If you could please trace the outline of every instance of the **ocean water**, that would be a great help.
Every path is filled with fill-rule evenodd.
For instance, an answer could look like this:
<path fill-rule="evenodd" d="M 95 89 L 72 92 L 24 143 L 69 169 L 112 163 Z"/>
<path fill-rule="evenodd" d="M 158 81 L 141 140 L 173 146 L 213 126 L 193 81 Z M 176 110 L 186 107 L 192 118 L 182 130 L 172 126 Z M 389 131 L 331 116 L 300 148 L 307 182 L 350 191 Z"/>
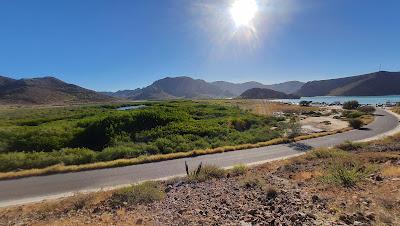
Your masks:
<path fill-rule="evenodd" d="M 369 105 L 384 104 L 388 102 L 393 103 L 395 103 L 400 102 L 400 95 L 391 95 L 387 96 L 328 96 L 306 97 L 302 97 L 299 99 L 287 99 L 273 100 L 276 101 L 290 103 L 298 103 L 303 100 L 322 103 L 323 102 L 330 104 L 330 103 L 339 102 L 341 103 L 352 100 L 356 100 L 361 104 L 371 104 Z"/>

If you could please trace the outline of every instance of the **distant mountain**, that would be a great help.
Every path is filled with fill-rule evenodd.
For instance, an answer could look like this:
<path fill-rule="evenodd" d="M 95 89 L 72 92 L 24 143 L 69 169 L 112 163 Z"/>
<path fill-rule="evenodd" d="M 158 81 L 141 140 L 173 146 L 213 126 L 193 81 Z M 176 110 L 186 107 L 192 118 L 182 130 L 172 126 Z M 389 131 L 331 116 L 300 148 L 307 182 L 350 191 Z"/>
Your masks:
<path fill-rule="evenodd" d="M 136 100 L 155 99 L 173 99 L 186 98 L 190 99 L 209 98 L 228 98 L 237 97 L 245 91 L 252 88 L 267 88 L 286 93 L 291 93 L 297 91 L 304 83 L 296 81 L 293 81 L 270 85 L 265 85 L 257 82 L 235 83 L 227 82 L 223 81 L 209 82 L 199 79 L 195 79 L 185 76 L 180 77 L 167 77 L 156 81 L 151 85 L 141 89 L 129 90 L 123 90 L 115 92 L 101 92 L 104 94 L 114 97 Z"/>
<path fill-rule="evenodd" d="M 252 88 L 263 88 L 270 89 L 288 94 L 293 93 L 299 90 L 304 83 L 303 82 L 295 81 L 291 81 L 275 84 L 269 85 L 265 85 L 261 83 L 252 81 L 251 82 L 239 83 L 234 83 L 223 81 L 217 81 L 211 83 L 217 86 L 223 90 L 231 93 L 235 95 L 235 96 L 239 96 L 241 94 L 245 91 Z"/>
<path fill-rule="evenodd" d="M 141 90 L 142 89 L 138 88 L 134 90 L 120 90 L 116 92 L 99 92 L 102 94 L 114 97 L 121 98 L 129 99 L 129 98 L 138 94 Z"/>
<path fill-rule="evenodd" d="M 218 98 L 231 97 L 236 96 L 229 92 L 223 90 L 219 88 L 219 87 L 200 79 L 194 79 L 189 77 L 184 76 L 180 77 L 167 77 L 156 81 L 152 84 L 142 89 L 118 91 L 114 93 L 104 93 L 111 96 L 118 97 L 135 100 L 162 99 L 175 99 L 186 98 L 190 99 L 209 98 Z"/>
<path fill-rule="evenodd" d="M 382 71 L 373 73 L 355 76 L 342 78 L 325 80 L 314 81 L 308 82 L 302 86 L 303 87 L 294 94 L 302 96 L 368 96 L 393 95 L 400 95 L 400 72 L 391 72 Z"/>
<path fill-rule="evenodd" d="M 58 104 L 81 103 L 107 102 L 116 100 L 116 99 L 75 85 L 66 83 L 53 77 L 46 77 L 16 80 L 11 78 L 0 76 L 0 104 Z"/>
<path fill-rule="evenodd" d="M 262 88 L 254 88 L 247 90 L 241 94 L 239 98 L 246 99 L 290 99 L 299 98 L 298 96 L 291 94 L 287 94 L 270 89 Z"/>

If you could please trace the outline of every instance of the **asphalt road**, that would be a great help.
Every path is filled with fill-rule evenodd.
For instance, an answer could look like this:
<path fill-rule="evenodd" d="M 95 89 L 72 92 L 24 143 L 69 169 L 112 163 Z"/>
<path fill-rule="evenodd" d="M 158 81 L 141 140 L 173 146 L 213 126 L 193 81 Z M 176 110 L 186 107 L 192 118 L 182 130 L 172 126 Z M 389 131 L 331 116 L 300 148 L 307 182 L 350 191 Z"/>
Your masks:
<path fill-rule="evenodd" d="M 184 161 L 188 162 L 189 167 L 194 167 L 201 162 L 216 165 L 220 167 L 227 167 L 242 163 L 247 164 L 256 164 L 282 158 L 289 157 L 301 154 L 309 150 L 313 147 L 327 147 L 342 143 L 349 140 L 354 141 L 361 140 L 379 135 L 391 130 L 399 126 L 399 119 L 395 116 L 383 110 L 377 110 L 377 116 L 374 121 L 362 130 L 354 130 L 343 133 L 308 140 L 292 144 L 284 144 L 244 150 L 179 159 L 115 168 L 42 176 L 0 181 L 0 207 L 37 201 L 50 198 L 55 198 L 73 194 L 78 192 L 91 191 L 125 185 L 146 180 L 152 180 L 185 174 Z"/>

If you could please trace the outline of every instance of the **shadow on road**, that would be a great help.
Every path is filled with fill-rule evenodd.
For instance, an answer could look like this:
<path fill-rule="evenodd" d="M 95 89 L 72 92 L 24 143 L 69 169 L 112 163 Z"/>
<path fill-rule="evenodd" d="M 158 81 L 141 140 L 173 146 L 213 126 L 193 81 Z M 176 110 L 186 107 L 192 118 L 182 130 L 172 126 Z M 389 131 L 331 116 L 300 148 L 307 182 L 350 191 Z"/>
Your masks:
<path fill-rule="evenodd" d="M 293 150 L 305 152 L 311 150 L 313 147 L 309 145 L 302 143 L 291 143 L 287 145 L 290 146 L 288 147 L 295 149 Z"/>

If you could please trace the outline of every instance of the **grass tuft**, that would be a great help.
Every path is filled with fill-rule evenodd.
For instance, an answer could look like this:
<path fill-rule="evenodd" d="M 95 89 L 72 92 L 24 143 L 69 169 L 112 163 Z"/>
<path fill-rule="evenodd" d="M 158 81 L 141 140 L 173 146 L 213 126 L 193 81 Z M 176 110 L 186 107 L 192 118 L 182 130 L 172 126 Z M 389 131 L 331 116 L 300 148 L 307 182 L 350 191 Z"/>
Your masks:
<path fill-rule="evenodd" d="M 246 174 L 248 170 L 248 167 L 247 166 L 243 164 L 238 164 L 240 165 L 236 165 L 229 171 L 232 176 L 237 176 Z"/>
<path fill-rule="evenodd" d="M 360 181 L 367 177 L 371 173 L 375 171 L 374 167 L 369 164 L 363 164 L 359 161 L 347 158 L 348 159 L 336 159 L 330 163 L 330 165 L 327 171 L 323 176 L 323 180 L 326 182 L 340 185 L 344 187 L 353 187 Z"/>
<path fill-rule="evenodd" d="M 189 174 L 188 176 L 188 180 L 192 182 L 202 182 L 215 178 L 220 178 L 225 177 L 226 173 L 227 172 L 223 169 L 213 165 L 205 165 L 200 168 L 197 169 L 199 169 L 198 172 Z"/>
<path fill-rule="evenodd" d="M 111 196 L 110 201 L 110 205 L 118 207 L 127 204 L 131 205 L 138 204 L 145 204 L 161 200 L 165 197 L 165 193 L 160 182 L 148 181 L 143 183 L 120 189 Z"/>

